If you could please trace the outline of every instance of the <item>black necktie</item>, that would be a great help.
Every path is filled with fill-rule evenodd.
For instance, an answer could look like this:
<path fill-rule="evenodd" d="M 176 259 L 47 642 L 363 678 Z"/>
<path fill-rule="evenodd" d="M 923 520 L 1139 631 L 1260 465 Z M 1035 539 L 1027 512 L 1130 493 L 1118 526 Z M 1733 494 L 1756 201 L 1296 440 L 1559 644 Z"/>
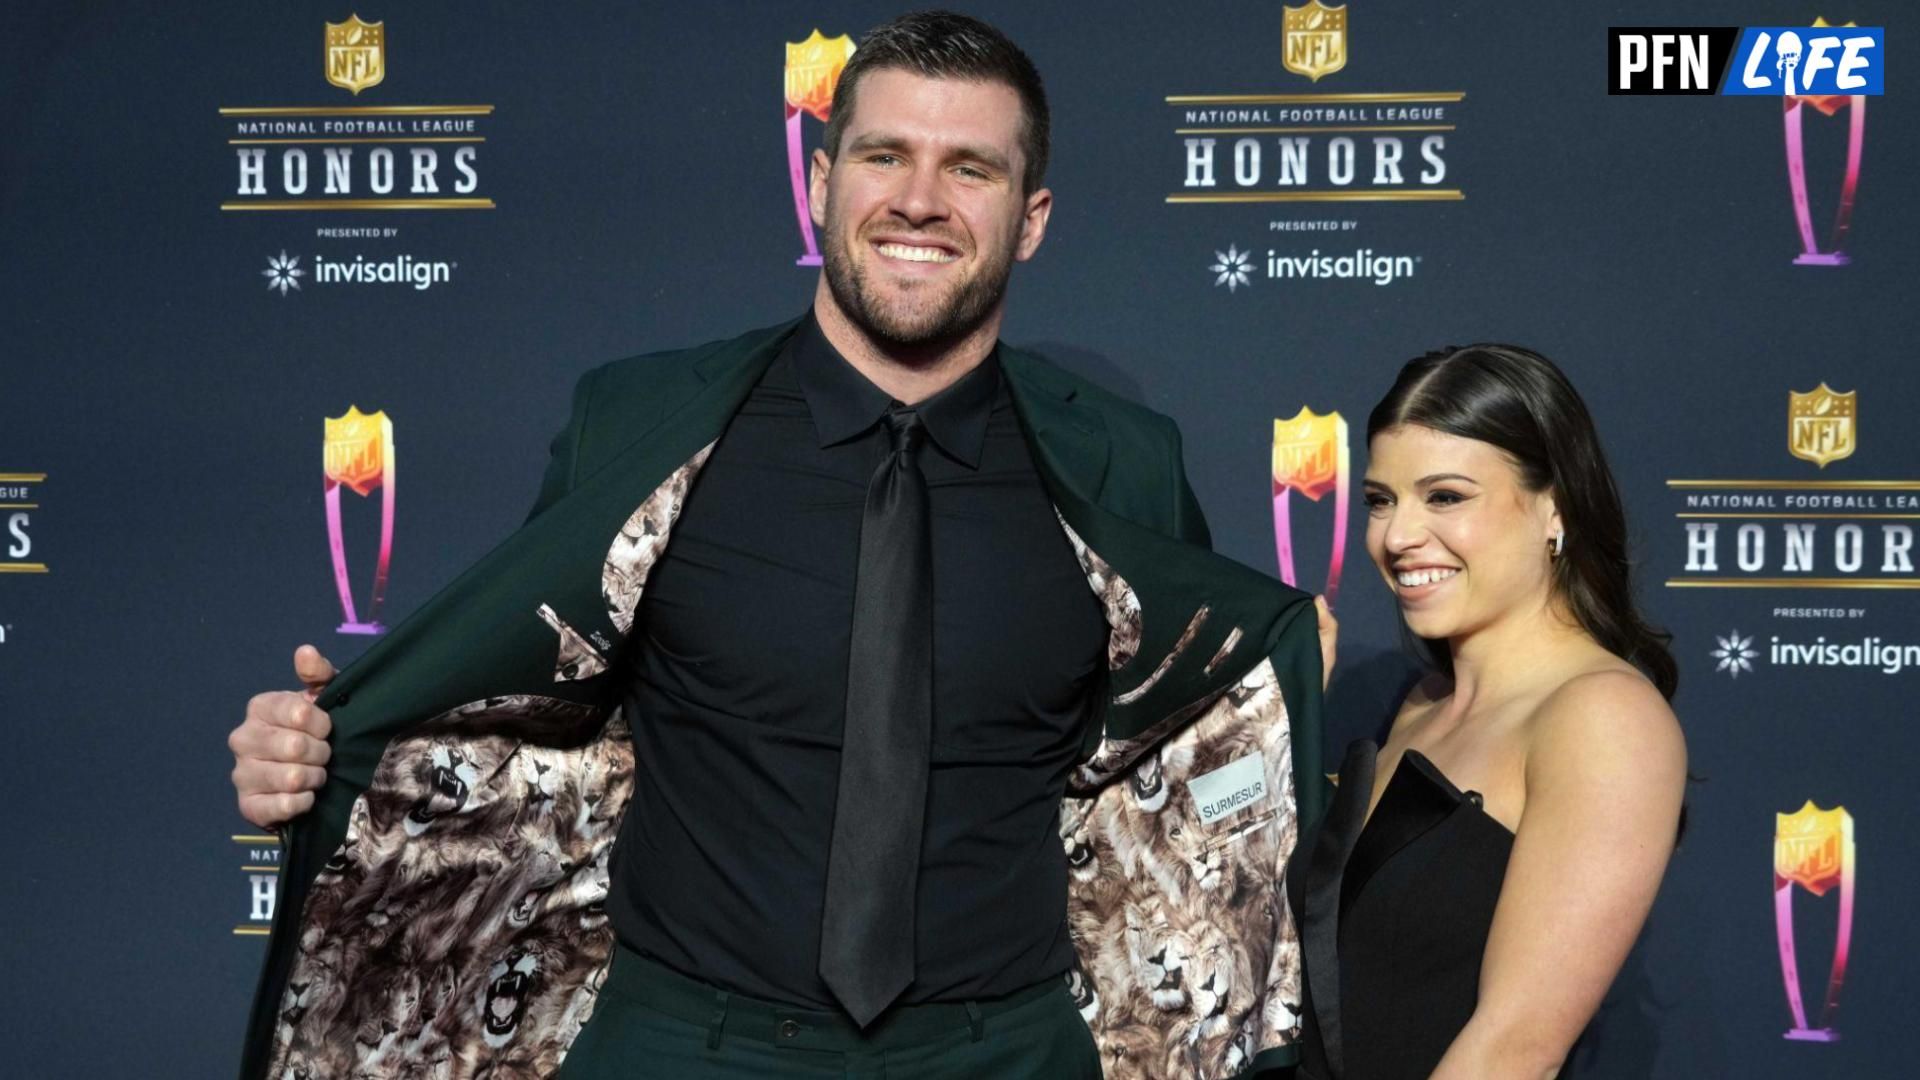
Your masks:
<path fill-rule="evenodd" d="M 824 904 L 819 973 L 856 1023 L 865 1028 L 907 987 L 914 975 L 916 890 L 928 780 L 932 708 L 932 572 L 927 486 L 916 456 L 927 435 L 917 412 L 896 408 L 885 419 L 893 448 L 870 480 L 861 529 L 839 783 Z"/>

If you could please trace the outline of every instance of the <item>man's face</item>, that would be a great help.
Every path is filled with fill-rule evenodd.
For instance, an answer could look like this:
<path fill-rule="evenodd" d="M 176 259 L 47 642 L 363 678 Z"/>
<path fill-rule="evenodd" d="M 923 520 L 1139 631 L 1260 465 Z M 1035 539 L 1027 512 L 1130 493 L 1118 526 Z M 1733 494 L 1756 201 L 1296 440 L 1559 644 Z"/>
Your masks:
<path fill-rule="evenodd" d="M 1028 260 L 1041 242 L 1051 205 L 1050 191 L 1022 191 L 1021 104 L 1017 91 L 1003 83 L 931 78 L 898 69 L 882 69 L 863 76 L 854 115 L 847 120 L 837 160 L 816 151 L 811 176 L 811 211 L 824 236 L 824 270 L 834 301 L 857 326 L 884 345 L 919 345 L 959 340 L 999 310 L 1013 260 Z"/>

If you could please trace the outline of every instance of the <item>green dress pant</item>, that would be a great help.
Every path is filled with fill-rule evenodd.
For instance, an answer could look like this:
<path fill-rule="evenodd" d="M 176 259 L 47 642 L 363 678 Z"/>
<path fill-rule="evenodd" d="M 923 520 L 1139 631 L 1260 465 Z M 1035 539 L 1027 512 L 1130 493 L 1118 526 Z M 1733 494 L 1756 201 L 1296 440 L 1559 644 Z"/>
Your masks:
<path fill-rule="evenodd" d="M 903 1080 L 1097 1080 L 1102 1074 L 1098 1051 L 1062 980 L 1051 980 L 1003 998 L 985 1001 L 896 1007 L 863 1033 L 839 1013 L 792 1008 L 716 990 L 620 947 L 593 1013 L 562 1064 L 561 1080 Z"/>

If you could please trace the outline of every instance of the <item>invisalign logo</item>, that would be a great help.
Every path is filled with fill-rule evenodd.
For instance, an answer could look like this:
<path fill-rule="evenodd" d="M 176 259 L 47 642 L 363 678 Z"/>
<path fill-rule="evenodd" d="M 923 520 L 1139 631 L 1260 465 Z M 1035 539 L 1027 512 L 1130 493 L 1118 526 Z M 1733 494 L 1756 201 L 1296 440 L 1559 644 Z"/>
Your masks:
<path fill-rule="evenodd" d="M 316 254 L 314 264 L 314 279 L 316 284 L 348 283 L 357 284 L 410 284 L 417 290 L 423 291 L 435 284 L 450 281 L 451 270 L 458 263 L 417 261 L 411 255 L 403 254 L 385 261 L 375 262 L 357 254 L 352 262 L 330 261 Z"/>
<path fill-rule="evenodd" d="M 268 259 L 268 268 L 261 273 L 267 278 L 267 288 L 284 296 L 301 289 L 303 278 L 310 278 L 309 285 L 346 284 L 378 285 L 383 284 L 411 285 L 416 291 L 424 291 L 436 284 L 449 282 L 457 262 L 419 260 L 406 253 L 381 261 L 368 260 L 364 255 L 356 255 L 351 261 L 331 260 L 315 254 L 311 271 L 300 267 L 301 256 L 289 256 L 284 250 Z"/>

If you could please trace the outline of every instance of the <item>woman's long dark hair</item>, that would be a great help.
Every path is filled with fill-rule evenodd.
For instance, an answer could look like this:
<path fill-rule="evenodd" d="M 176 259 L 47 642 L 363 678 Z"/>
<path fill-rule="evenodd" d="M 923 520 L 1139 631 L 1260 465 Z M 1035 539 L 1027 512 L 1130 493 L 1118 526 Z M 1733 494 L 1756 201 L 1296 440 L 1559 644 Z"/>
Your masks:
<path fill-rule="evenodd" d="M 1552 589 L 1581 627 L 1602 646 L 1643 670 L 1666 699 L 1677 689 L 1678 667 L 1667 646 L 1672 637 L 1647 623 L 1633 601 L 1625 517 L 1618 490 L 1585 404 L 1561 371 L 1544 356 L 1517 346 L 1486 343 L 1440 350 L 1409 362 L 1368 418 L 1367 437 L 1407 424 L 1494 445 L 1515 461 L 1523 486 L 1532 492 L 1551 491 L 1565 530 L 1563 553 L 1552 562 Z M 1424 640 L 1430 658 L 1441 671 L 1451 676 L 1451 654 L 1445 640 Z"/>

